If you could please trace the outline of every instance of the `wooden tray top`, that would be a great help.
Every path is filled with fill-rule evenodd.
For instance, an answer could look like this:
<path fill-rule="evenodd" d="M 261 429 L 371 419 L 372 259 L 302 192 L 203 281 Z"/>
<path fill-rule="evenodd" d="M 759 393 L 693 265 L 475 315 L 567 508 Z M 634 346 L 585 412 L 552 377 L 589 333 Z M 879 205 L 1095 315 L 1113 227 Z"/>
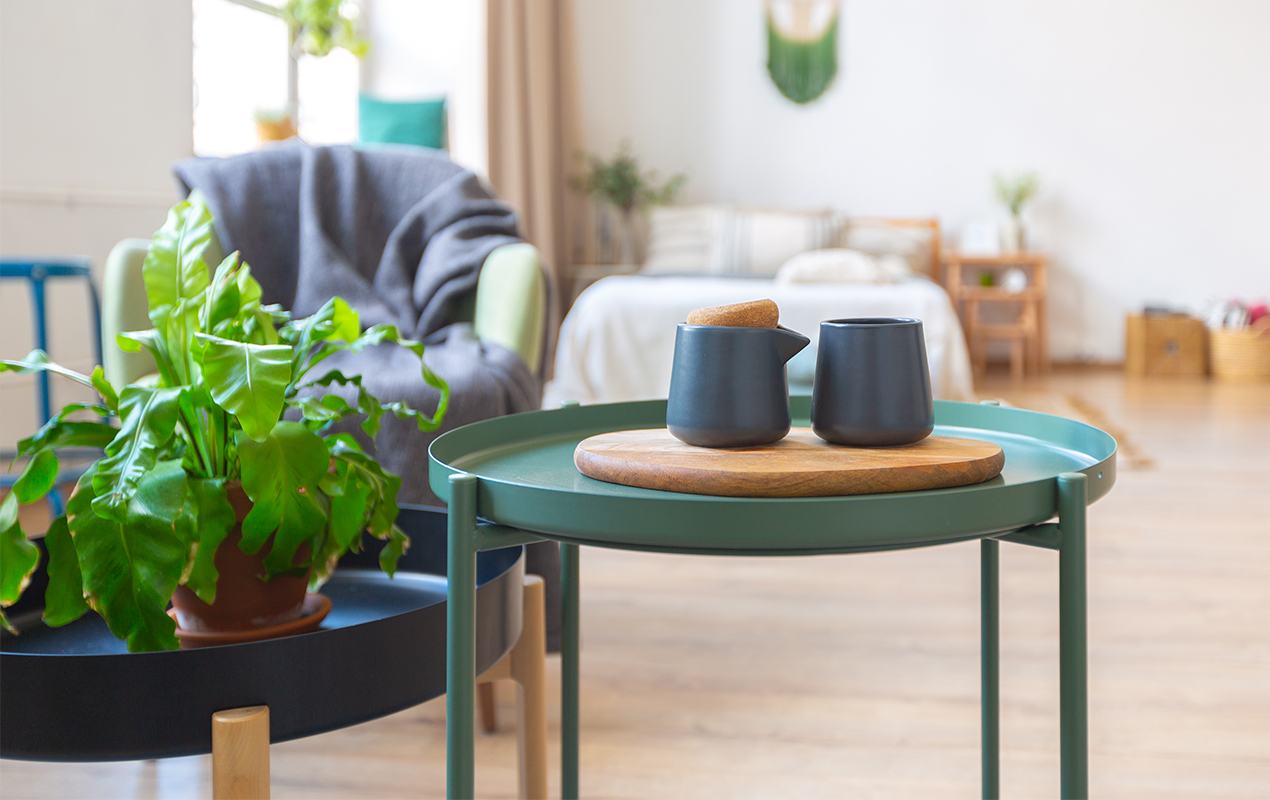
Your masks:
<path fill-rule="evenodd" d="M 882 448 L 860 448 L 831 444 L 817 437 L 809 428 L 794 428 L 787 437 L 771 445 L 730 449 L 712 449 L 686 445 L 663 428 L 621 431 L 595 435 L 580 442 L 574 453 L 574 463 L 582 474 L 602 481 L 657 490 L 734 497 L 806 497 L 885 493 L 954 487 L 987 481 L 1000 473 L 1005 462 L 1002 447 L 987 441 L 932 436 L 915 444 Z"/>

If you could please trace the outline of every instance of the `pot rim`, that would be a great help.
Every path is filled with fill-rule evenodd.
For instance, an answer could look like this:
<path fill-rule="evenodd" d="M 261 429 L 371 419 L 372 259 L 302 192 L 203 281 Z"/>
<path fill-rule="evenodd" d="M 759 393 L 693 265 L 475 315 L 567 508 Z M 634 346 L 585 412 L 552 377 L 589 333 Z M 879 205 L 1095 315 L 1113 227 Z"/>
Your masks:
<path fill-rule="evenodd" d="M 922 324 L 921 319 L 898 317 L 863 317 L 859 318 L 846 318 L 821 321 L 821 327 L 827 326 L 849 328 L 871 329 L 889 327 L 908 327 Z"/>

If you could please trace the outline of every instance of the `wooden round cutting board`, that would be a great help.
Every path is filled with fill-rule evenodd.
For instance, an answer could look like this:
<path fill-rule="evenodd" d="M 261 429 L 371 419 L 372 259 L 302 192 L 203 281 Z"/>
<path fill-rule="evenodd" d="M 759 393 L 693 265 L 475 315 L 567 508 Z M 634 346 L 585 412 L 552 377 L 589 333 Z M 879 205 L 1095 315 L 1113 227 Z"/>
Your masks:
<path fill-rule="evenodd" d="M 665 428 L 603 433 L 580 442 L 574 453 L 575 466 L 586 476 L 608 482 L 645 488 L 697 494 L 742 497 L 805 497 L 881 493 L 952 487 L 983 482 L 1001 473 L 1005 456 L 1000 446 L 985 441 L 933 436 L 911 445 L 883 448 L 860 448 L 831 444 L 819 438 L 808 428 L 794 428 L 787 437 L 773 444 L 749 448 L 715 449 L 690 446 L 674 438 Z"/>

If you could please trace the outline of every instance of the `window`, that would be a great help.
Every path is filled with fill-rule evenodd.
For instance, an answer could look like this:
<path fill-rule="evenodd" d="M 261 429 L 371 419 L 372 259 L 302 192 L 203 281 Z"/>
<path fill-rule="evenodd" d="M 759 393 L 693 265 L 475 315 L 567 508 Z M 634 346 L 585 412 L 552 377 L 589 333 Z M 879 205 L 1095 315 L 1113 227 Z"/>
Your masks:
<path fill-rule="evenodd" d="M 194 152 L 198 155 L 220 156 L 246 152 L 259 146 L 254 120 L 257 112 L 283 112 L 287 102 L 288 59 L 286 26 L 280 19 L 227 0 L 193 0 Z M 299 63 L 299 134 L 306 142 L 324 144 L 354 141 L 357 134 L 357 100 L 359 67 L 357 59 L 345 50 L 337 49 L 324 58 L 302 56 Z"/>

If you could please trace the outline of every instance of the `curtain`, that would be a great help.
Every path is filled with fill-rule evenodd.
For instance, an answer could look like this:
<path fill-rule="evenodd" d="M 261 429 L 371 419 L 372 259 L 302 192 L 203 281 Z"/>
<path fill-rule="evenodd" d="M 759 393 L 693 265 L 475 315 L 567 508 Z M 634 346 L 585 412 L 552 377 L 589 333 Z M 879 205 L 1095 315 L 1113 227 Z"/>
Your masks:
<path fill-rule="evenodd" d="M 570 265 L 582 261 L 587 240 L 584 199 L 567 187 L 568 175 L 577 168 L 575 154 L 581 151 L 571 0 L 487 0 L 489 180 L 500 195 L 517 209 L 525 238 L 539 249 L 548 273 L 552 297 L 549 319 L 547 374 L 572 274 Z"/>

